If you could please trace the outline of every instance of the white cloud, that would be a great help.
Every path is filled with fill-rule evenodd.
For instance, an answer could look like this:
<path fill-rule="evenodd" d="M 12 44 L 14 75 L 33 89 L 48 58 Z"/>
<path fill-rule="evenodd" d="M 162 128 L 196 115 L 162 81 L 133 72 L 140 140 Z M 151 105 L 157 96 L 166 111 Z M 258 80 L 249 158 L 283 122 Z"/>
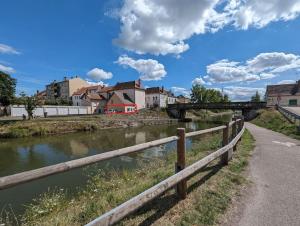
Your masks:
<path fill-rule="evenodd" d="M 120 64 L 118 65 L 128 66 L 136 70 L 140 75 L 140 79 L 146 81 L 156 80 L 160 80 L 165 77 L 167 73 L 165 70 L 164 65 L 155 60 L 151 59 L 141 59 L 135 60 L 125 55 L 119 57 L 116 63 Z"/>
<path fill-rule="evenodd" d="M 227 25 L 232 25 L 238 29 L 247 29 L 251 27 L 261 28 L 274 21 L 285 21 L 294 19 L 299 15 L 300 9 L 300 4 L 299 0 L 195 0 L 133 0 L 124 0 L 124 4 L 120 9 L 112 11 L 114 17 L 118 17 L 121 22 L 121 31 L 118 37 L 114 42 L 125 49 L 141 54 L 148 53 L 159 55 L 173 54 L 178 55 L 190 48 L 185 41 L 194 35 L 203 34 L 209 32 L 216 32 Z M 110 11 L 107 15 L 111 15 Z"/>
<path fill-rule="evenodd" d="M 251 81 L 255 81 L 260 79 L 259 75 L 253 74 L 248 72 L 247 67 L 244 66 L 237 62 L 231 62 L 225 59 L 225 60 L 218 61 L 215 63 L 207 66 L 207 76 L 204 77 L 209 81 L 213 83 L 219 82 L 221 83 L 232 82 Z"/>
<path fill-rule="evenodd" d="M 96 68 L 95 68 L 91 70 L 87 73 L 87 77 L 88 76 L 95 81 L 100 81 L 110 79 L 114 76 L 113 75 L 111 72 L 107 72 L 102 69 Z"/>
<path fill-rule="evenodd" d="M 190 97 L 190 90 L 185 89 L 187 88 L 177 87 L 171 87 L 171 90 L 176 96 L 181 95 L 188 97 Z"/>
<path fill-rule="evenodd" d="M 102 86 L 108 86 L 109 84 L 102 82 L 104 81 L 94 82 L 87 79 L 86 82 L 91 86 L 101 85 Z"/>
<path fill-rule="evenodd" d="M 235 26 L 242 29 L 247 29 L 251 26 L 258 28 L 261 28 L 267 25 L 271 22 L 280 21 L 280 20 L 285 21 L 291 20 L 295 18 L 299 15 L 300 11 L 300 4 L 299 0 L 248 0 L 244 1 L 238 0 L 234 0 L 239 3 L 231 9 L 234 22 Z"/>
<path fill-rule="evenodd" d="M 283 80 L 281 81 L 280 81 L 276 84 L 293 84 L 297 82 L 294 80 Z"/>
<path fill-rule="evenodd" d="M 11 73 L 9 74 L 14 73 L 15 73 L 15 72 L 14 68 L 0 64 L 0 71 L 7 73 Z"/>
<path fill-rule="evenodd" d="M 198 77 L 196 78 L 192 81 L 192 85 L 204 85 L 208 83 L 204 81 L 202 77 Z"/>
<path fill-rule="evenodd" d="M 3 54 L 17 54 L 17 55 L 21 53 L 13 48 L 13 47 L 3 44 L 0 43 L 0 53 Z"/>
<path fill-rule="evenodd" d="M 228 95 L 231 100 L 236 101 L 243 101 L 250 100 L 253 95 L 258 91 L 261 96 L 261 98 L 263 98 L 265 93 L 265 88 L 257 88 L 249 87 L 231 86 L 227 86 L 229 87 L 224 87 L 223 92 Z"/>
<path fill-rule="evenodd" d="M 300 70 L 300 56 L 296 55 L 277 52 L 273 52 L 271 53 L 262 53 L 258 55 L 253 58 L 246 61 L 245 63 L 241 62 L 230 61 L 226 59 L 216 62 L 207 66 L 207 75 L 203 77 L 205 82 L 209 81 L 213 83 L 217 83 L 218 82 L 223 83 L 255 81 L 260 80 L 266 79 L 270 79 L 280 75 L 282 73 L 293 70 Z"/>

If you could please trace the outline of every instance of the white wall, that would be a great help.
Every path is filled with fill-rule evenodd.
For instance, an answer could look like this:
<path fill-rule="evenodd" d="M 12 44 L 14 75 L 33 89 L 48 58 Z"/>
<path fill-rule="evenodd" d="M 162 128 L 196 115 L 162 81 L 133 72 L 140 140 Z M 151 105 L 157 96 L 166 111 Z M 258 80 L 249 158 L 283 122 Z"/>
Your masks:
<path fill-rule="evenodd" d="M 289 106 L 289 100 L 293 100 L 296 99 L 297 101 L 297 106 L 300 106 L 300 95 L 296 95 L 292 96 L 281 96 L 279 101 L 277 97 L 267 97 L 267 106 L 276 106 L 274 105 L 278 104 L 282 106 Z"/>
<path fill-rule="evenodd" d="M 167 95 L 163 94 L 155 93 L 153 94 L 147 94 L 146 97 L 146 106 L 150 108 L 155 106 L 156 104 L 159 107 L 163 108 L 166 107 L 167 99 Z"/>
<path fill-rule="evenodd" d="M 44 117 L 44 112 L 47 112 L 48 117 L 49 116 L 56 116 L 73 115 L 77 115 L 92 114 L 91 107 L 85 106 L 48 106 L 44 105 L 46 106 L 37 107 L 34 111 L 34 116 L 40 117 Z M 11 116 L 14 117 L 22 117 L 24 113 L 24 115 L 28 116 L 27 112 L 24 107 L 25 106 L 19 105 L 14 105 L 12 106 L 11 107 Z"/>
<path fill-rule="evenodd" d="M 143 90 L 136 89 L 135 92 L 135 100 L 134 100 L 138 110 L 140 109 L 144 109 L 146 107 L 145 98 L 145 91 Z"/>

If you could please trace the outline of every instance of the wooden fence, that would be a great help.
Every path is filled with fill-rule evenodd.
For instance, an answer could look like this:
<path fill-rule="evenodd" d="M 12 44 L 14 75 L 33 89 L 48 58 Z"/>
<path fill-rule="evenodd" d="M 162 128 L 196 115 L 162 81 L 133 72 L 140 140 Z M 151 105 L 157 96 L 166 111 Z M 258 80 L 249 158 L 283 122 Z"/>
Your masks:
<path fill-rule="evenodd" d="M 105 160 L 125 155 L 168 143 L 175 141 L 177 141 L 177 154 L 176 171 L 174 175 L 170 177 L 108 212 L 89 223 L 88 226 L 101 225 L 113 225 L 122 219 L 171 188 L 176 187 L 179 198 L 184 199 L 187 194 L 187 179 L 195 173 L 217 158 L 221 158 L 221 162 L 226 165 L 231 160 L 233 153 L 236 149 L 236 145 L 241 138 L 245 129 L 243 119 L 233 119 L 235 120 L 223 126 L 187 133 L 186 134 L 184 128 L 177 129 L 177 136 L 169 137 L 141 144 L 91 156 L 58 164 L 3 177 L 0 178 L 0 190 L 15 186 L 24 183 L 41 178 L 67 171 L 72 169 L 81 167 Z M 186 138 L 214 132 L 223 130 L 223 147 L 191 165 L 187 167 L 185 163 L 186 141 Z"/>

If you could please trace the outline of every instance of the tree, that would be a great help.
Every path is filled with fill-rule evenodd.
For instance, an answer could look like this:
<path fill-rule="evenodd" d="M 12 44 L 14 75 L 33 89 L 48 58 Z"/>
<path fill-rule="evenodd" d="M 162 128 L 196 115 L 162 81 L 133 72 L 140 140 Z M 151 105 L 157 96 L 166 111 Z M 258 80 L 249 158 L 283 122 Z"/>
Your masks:
<path fill-rule="evenodd" d="M 28 96 L 24 93 L 23 92 L 20 94 L 19 103 L 24 105 L 25 109 L 27 112 L 28 116 L 28 120 L 32 119 L 33 117 L 33 113 L 36 108 L 40 105 L 40 102 L 37 96 Z"/>
<path fill-rule="evenodd" d="M 251 97 L 251 101 L 254 102 L 260 102 L 261 100 L 260 93 L 259 95 L 258 91 L 256 91 L 256 94 Z"/>
<path fill-rule="evenodd" d="M 3 107 L 4 105 L 4 114 L 7 115 L 7 108 L 13 101 L 15 96 L 16 86 L 16 79 L 13 78 L 9 75 L 5 73 L 0 71 L 0 103 Z"/>
<path fill-rule="evenodd" d="M 197 103 L 212 103 L 225 102 L 229 102 L 229 100 L 228 95 L 224 95 L 224 98 L 220 91 L 215 89 L 207 89 L 203 86 L 199 85 L 194 85 L 191 90 L 191 96 L 192 102 Z"/>

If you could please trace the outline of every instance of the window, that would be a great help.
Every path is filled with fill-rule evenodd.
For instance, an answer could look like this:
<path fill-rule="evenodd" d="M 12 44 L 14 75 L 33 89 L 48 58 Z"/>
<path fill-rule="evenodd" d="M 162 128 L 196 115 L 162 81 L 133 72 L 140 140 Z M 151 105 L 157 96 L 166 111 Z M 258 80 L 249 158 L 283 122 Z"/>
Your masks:
<path fill-rule="evenodd" d="M 289 106 L 297 106 L 297 99 L 290 99 L 289 102 Z"/>

